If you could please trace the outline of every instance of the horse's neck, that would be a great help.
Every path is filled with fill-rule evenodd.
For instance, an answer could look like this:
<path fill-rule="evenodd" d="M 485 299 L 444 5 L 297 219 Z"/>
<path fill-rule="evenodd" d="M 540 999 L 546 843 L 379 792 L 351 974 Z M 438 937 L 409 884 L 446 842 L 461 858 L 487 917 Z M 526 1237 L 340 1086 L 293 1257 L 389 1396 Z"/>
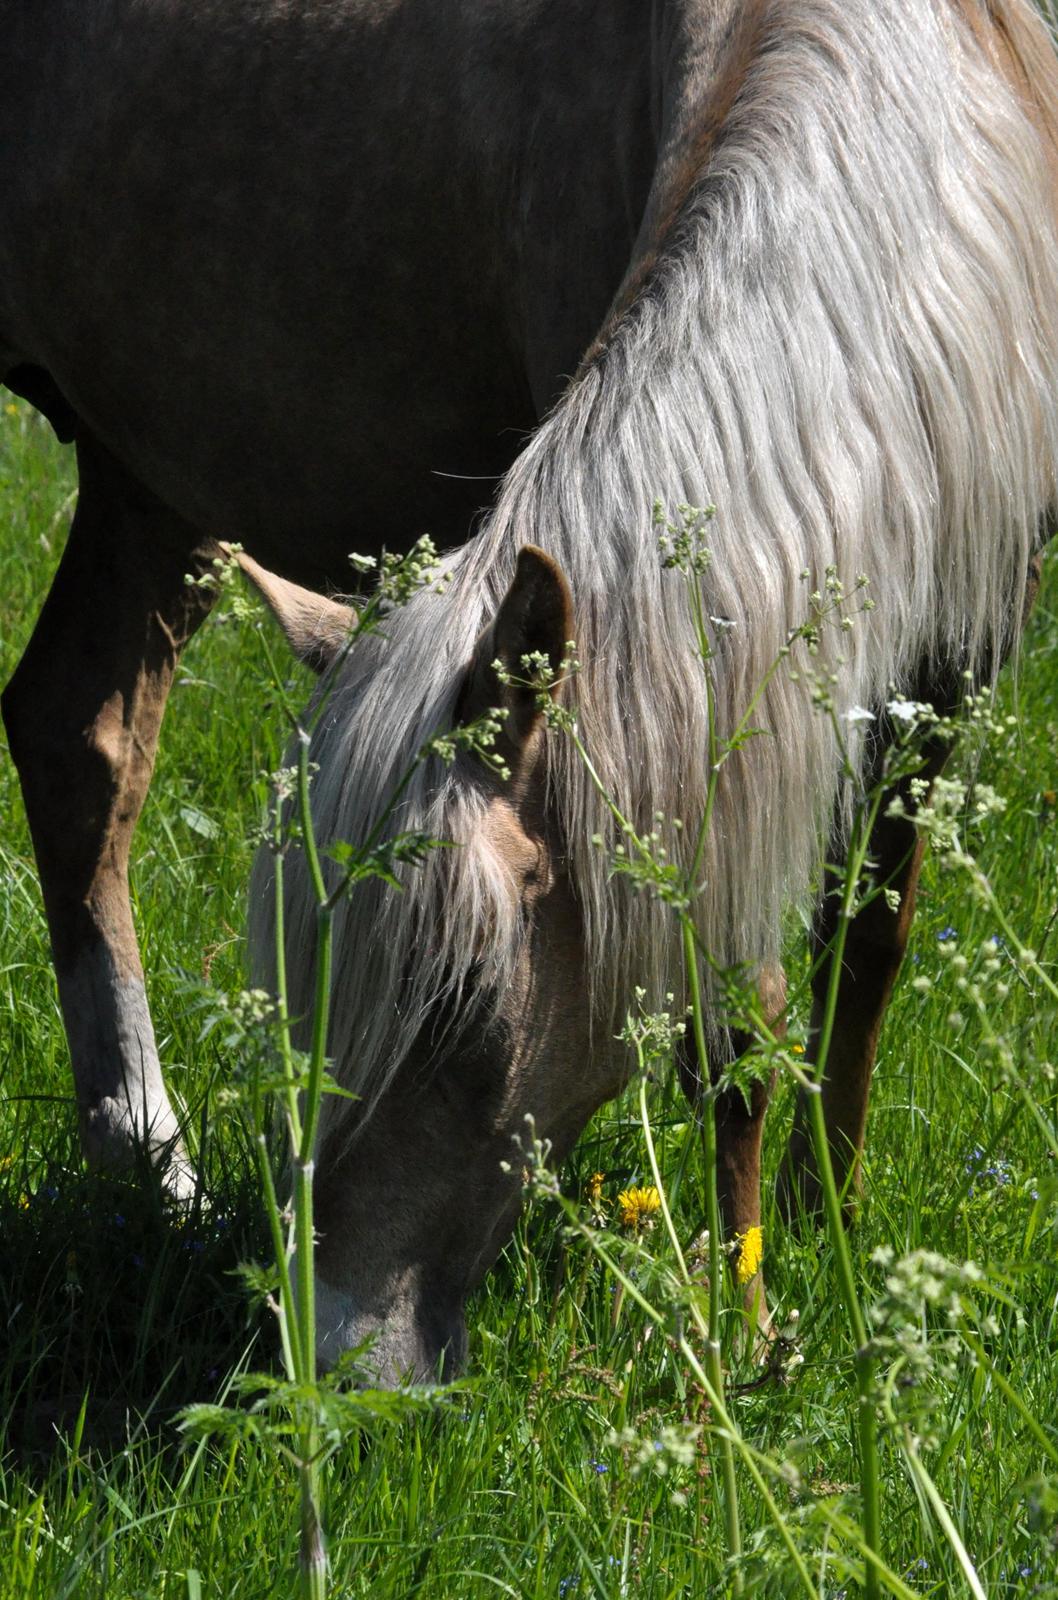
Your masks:
<path fill-rule="evenodd" d="M 757 51 L 773 8 L 769 0 L 681 0 L 676 4 L 656 4 L 653 10 L 650 39 L 652 68 L 651 97 L 656 143 L 653 176 L 631 257 L 598 339 L 589 354 L 593 354 L 620 313 L 631 303 L 653 265 L 698 176 L 707 165 L 711 151 Z"/>

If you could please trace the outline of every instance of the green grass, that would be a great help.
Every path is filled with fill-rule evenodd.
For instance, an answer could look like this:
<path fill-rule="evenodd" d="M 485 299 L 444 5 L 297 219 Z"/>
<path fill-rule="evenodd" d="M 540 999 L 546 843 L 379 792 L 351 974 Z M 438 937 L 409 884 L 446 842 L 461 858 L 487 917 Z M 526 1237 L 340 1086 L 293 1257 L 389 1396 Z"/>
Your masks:
<path fill-rule="evenodd" d="M 79 1163 L 66 1052 L 29 841 L 12 763 L 0 749 L 0 1419 L 0 1597 L 285 1597 L 293 1594 L 298 1519 L 295 1480 L 283 1461 L 242 1444 L 190 1446 L 174 1425 L 181 1405 L 216 1398 L 237 1366 L 276 1361 L 269 1317 L 249 1307 L 233 1268 L 267 1248 L 241 1123 L 216 1106 L 227 1063 L 215 1036 L 200 1041 L 203 979 L 230 993 L 242 986 L 244 907 L 257 772 L 276 764 L 280 729 L 266 701 L 262 650 L 252 631 L 209 624 L 189 650 L 168 713 L 156 775 L 134 848 L 134 898 L 168 1080 L 205 1136 L 200 1154 L 210 1206 L 180 1222 L 167 1213 L 151 1183 L 92 1181 Z M 334 1468 L 328 1508 L 335 1593 L 348 1597 L 702 1597 L 722 1593 L 723 1527 L 712 1483 L 718 1460 L 706 1443 L 675 1477 L 633 1472 L 627 1452 L 604 1443 L 608 1430 L 628 1425 L 649 1441 L 668 1423 L 709 1420 L 678 1355 L 645 1321 L 551 1207 L 534 1203 L 471 1309 L 470 1382 L 441 1412 L 385 1426 L 346 1447 Z M 975 963 L 996 928 L 959 877 L 928 865 L 907 965 L 882 1038 L 869 1131 L 865 1204 L 851 1243 L 862 1298 L 882 1292 L 872 1251 L 929 1249 L 986 1267 L 1006 1288 L 986 1337 L 988 1362 L 1058 1440 L 1058 1173 L 1043 1130 L 1058 1123 L 1055 1008 L 1002 957 L 981 1019 L 958 991 L 953 948 Z M 749 1360 L 733 1359 L 731 1400 L 744 1438 L 800 1475 L 773 1485 L 822 1595 L 854 1594 L 831 1526 L 838 1514 L 859 1522 L 851 1425 L 852 1353 L 823 1236 L 791 1237 L 765 1212 L 766 1265 L 772 1304 L 800 1310 L 800 1364 L 787 1383 L 763 1382 Z M 1046 1453 L 986 1365 L 938 1363 L 924 1386 L 936 1398 L 935 1437 L 922 1454 L 990 1596 L 1058 1595 L 1058 1476 L 1041 1483 Z M 1058 585 L 1052 555 L 1025 651 L 1017 699 L 1005 684 L 1005 710 L 1018 718 L 981 768 L 1009 804 L 981 833 L 979 855 L 1012 925 L 1053 971 L 1058 880 Z M 13 670 L 59 555 L 73 484 L 71 459 L 24 404 L 0 413 L 0 680 Z M 893 1439 L 882 1448 L 886 1558 L 916 1594 L 967 1593 L 950 1547 L 919 1495 Z M 579 1196 L 591 1171 L 606 1172 L 606 1193 L 649 1178 L 634 1099 L 599 1113 L 563 1175 L 566 1193 Z M 656 1139 L 684 1238 L 700 1227 L 701 1181 L 695 1137 L 674 1087 L 655 1089 Z M 745 1544 L 761 1558 L 747 1573 L 747 1592 L 783 1596 L 795 1592 L 746 1476 L 740 1478 Z M 791 1114 L 789 1086 L 780 1086 L 769 1117 L 765 1168 L 773 1176 Z M 1018 1093 L 988 1043 L 990 1029 L 1008 1044 L 1033 1101 Z M 803 973 L 803 951 L 791 948 L 791 975 Z"/>

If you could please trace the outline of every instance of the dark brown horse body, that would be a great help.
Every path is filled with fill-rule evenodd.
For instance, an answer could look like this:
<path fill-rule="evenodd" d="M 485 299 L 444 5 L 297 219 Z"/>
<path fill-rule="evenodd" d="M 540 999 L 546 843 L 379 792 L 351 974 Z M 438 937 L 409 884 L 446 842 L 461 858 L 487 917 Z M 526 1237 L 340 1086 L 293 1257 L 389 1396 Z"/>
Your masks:
<path fill-rule="evenodd" d="M 651 67 L 652 9 L 635 1 L 497 6 L 349 1 L 258 5 L 240 1 L 104 3 L 4 7 L 0 88 L 6 127 L 0 194 L 0 370 L 17 389 L 28 368 L 47 372 L 73 416 L 138 482 L 194 527 L 243 539 L 276 566 L 314 580 L 342 580 L 349 548 L 400 548 L 425 528 L 446 543 L 461 539 L 545 407 L 555 399 L 597 331 L 631 258 L 654 168 L 661 84 Z"/>
<path fill-rule="evenodd" d="M 343 587 L 347 553 L 406 548 L 424 530 L 442 545 L 461 544 L 533 429 L 578 370 L 617 396 L 555 438 L 582 443 L 606 415 L 619 433 L 621 384 L 635 388 L 635 366 L 607 353 L 624 328 L 687 310 L 695 240 L 708 234 L 710 185 L 755 175 L 752 115 L 766 116 L 769 159 L 833 173 L 830 204 L 867 150 L 842 146 L 842 93 L 860 116 L 871 95 L 839 49 L 843 9 L 816 0 L 118 0 L 0 0 L 0 380 L 35 402 L 78 447 L 81 493 L 66 552 L 37 629 L 2 703 L 40 865 L 87 1155 L 118 1160 L 144 1141 L 168 1164 L 175 1189 L 191 1184 L 160 1073 L 129 905 L 127 861 L 177 655 L 209 606 L 183 579 L 228 538 L 299 584 Z M 719 439 L 727 461 L 767 454 L 753 428 L 788 416 L 804 447 L 785 492 L 841 522 L 862 481 L 817 471 L 813 432 L 833 433 L 833 462 L 866 438 L 885 466 L 887 420 L 870 399 L 888 374 L 869 365 L 889 335 L 861 286 L 958 269 L 971 289 L 982 279 L 943 204 L 906 202 L 907 237 L 874 236 L 862 192 L 852 225 L 835 213 L 835 263 L 852 264 L 851 290 L 831 293 L 817 345 L 834 336 L 833 373 L 818 380 L 816 410 L 802 416 L 779 381 L 735 439 L 719 402 L 672 385 L 638 394 L 635 438 L 667 420 Z M 354 1179 L 335 1162 L 321 1176 L 330 1348 L 382 1329 L 385 1374 L 432 1369 L 442 1349 L 460 1347 L 462 1296 L 501 1244 L 516 1202 L 505 1192 L 468 1237 L 439 1244 L 426 1207 L 395 1265 L 372 1239 L 356 1242 Z M 1058 83 L 1043 30 L 1020 0 L 917 0 L 908 10 L 906 47 L 888 40 L 891 105 L 918 71 L 918 29 L 993 94 L 995 163 L 1010 136 L 1025 147 L 1018 203 L 1053 237 L 1052 112 Z M 876 899 L 850 932 L 827 1099 L 830 1134 L 843 1164 L 860 1148 L 879 1021 L 905 946 L 918 862 L 909 826 L 887 822 L 874 854 L 902 904 Z M 583 932 L 531 747 L 522 789 L 489 809 L 506 830 L 497 851 L 533 861 L 531 907 L 557 977 L 572 970 Z M 444 1153 L 455 1172 L 487 1158 L 486 1193 L 511 1117 L 546 1103 L 569 1055 L 588 1051 L 567 978 L 535 1040 L 529 1003 L 507 1029 L 505 1109 L 475 1147 Z M 797 253 L 803 210 L 762 227 L 759 259 L 739 259 L 741 352 L 787 377 L 764 314 L 786 317 L 796 341 L 799 273 L 826 275 L 826 240 L 808 267 Z M 976 506 L 987 469 L 968 446 L 955 468 L 941 459 L 949 381 L 980 381 L 983 414 L 1004 419 L 1003 404 L 973 370 L 973 329 L 954 327 L 950 366 L 925 389 L 909 358 L 898 400 L 909 449 L 937 449 L 938 500 Z M 761 1092 L 750 1107 L 728 1095 L 720 1107 L 725 1224 L 739 1233 L 757 1221 Z M 408 1202 L 403 1151 L 430 1145 L 426 1110 L 413 1130 L 391 1093 L 360 1169 L 394 1188 L 392 1215 Z M 914 191 L 914 161 L 941 183 L 927 112 L 910 132 L 879 93 L 879 137 L 892 139 L 893 190 Z M 773 623 L 771 571 L 799 568 L 797 518 L 768 545 L 764 476 L 744 496 L 764 531 L 745 563 Z M 1028 520 L 1049 508 L 1054 474 L 1027 422 L 1009 458 L 1032 466 L 1006 604 L 1020 606 Z M 985 219 L 1040 326 L 1055 312 L 1031 245 L 993 209 Z M 620 1079 L 604 1065 L 553 1105 L 563 1144 Z M 783 146 L 783 83 L 802 112 L 801 69 L 821 132 L 819 152 Z M 926 286 L 909 313 L 907 348 L 915 357 L 951 335 Z M 528 564 L 502 630 L 531 603 L 563 622 L 565 598 Z M 993 361 L 1000 389 L 1025 357 L 1016 328 Z M 828 395 L 851 373 L 857 405 L 827 416 Z M 457 1142 L 474 1123 L 451 1101 L 442 1111 Z M 985 148 L 964 105 L 957 120 L 977 161 Z M 590 467 L 605 481 L 607 437 L 596 437 Z M 723 282 L 709 288 L 718 318 L 730 310 Z M 711 331 L 699 316 L 689 337 L 707 345 Z M 879 467 L 878 494 L 902 488 Z M 546 525 L 525 534 L 548 548 Z M 1053 352 L 1040 334 L 1040 372 Z"/>
<path fill-rule="evenodd" d="M 402 549 L 427 529 L 441 545 L 458 543 L 594 334 L 630 260 L 653 169 L 659 80 L 651 65 L 652 18 L 636 0 L 555 7 L 540 0 L 513 8 L 342 0 L 299 4 L 57 2 L 0 5 L 0 102 L 5 106 L 0 178 L 0 379 L 41 406 L 79 450 L 81 499 L 62 566 L 24 663 L 4 696 L 5 725 L 23 780 L 48 909 L 88 1151 L 126 1143 L 130 1118 L 165 1144 L 175 1132 L 159 1074 L 126 892 L 127 846 L 149 779 L 159 721 L 178 651 L 204 612 L 182 581 L 216 534 L 240 540 L 278 570 L 319 586 L 343 586 L 349 550 Z"/>

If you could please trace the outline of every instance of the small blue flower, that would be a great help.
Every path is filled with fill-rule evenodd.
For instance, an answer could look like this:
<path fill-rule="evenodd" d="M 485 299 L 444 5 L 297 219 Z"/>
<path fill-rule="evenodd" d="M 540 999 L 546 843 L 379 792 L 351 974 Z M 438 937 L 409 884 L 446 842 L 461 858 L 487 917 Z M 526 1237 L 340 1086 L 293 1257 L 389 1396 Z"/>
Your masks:
<path fill-rule="evenodd" d="M 596 1474 L 603 1474 L 608 1472 L 609 1468 L 607 1463 L 597 1459 L 589 1459 L 589 1465 Z"/>
<path fill-rule="evenodd" d="M 965 1165 L 965 1170 L 972 1174 L 973 1179 L 969 1191 L 971 1198 L 975 1192 L 975 1185 L 982 1180 L 988 1180 L 997 1187 L 1009 1185 L 1012 1181 L 1012 1169 L 1010 1161 L 998 1156 L 987 1168 L 981 1165 L 984 1159 L 984 1152 L 979 1146 L 975 1146 L 971 1154 L 971 1158 Z"/>
<path fill-rule="evenodd" d="M 937 942 L 945 942 L 957 938 L 958 934 L 956 927 L 948 925 L 937 934 Z"/>
<path fill-rule="evenodd" d="M 580 1578 L 578 1574 L 572 1574 L 560 1580 L 558 1587 L 558 1592 L 559 1596 L 564 1596 L 571 1590 L 579 1586 Z"/>

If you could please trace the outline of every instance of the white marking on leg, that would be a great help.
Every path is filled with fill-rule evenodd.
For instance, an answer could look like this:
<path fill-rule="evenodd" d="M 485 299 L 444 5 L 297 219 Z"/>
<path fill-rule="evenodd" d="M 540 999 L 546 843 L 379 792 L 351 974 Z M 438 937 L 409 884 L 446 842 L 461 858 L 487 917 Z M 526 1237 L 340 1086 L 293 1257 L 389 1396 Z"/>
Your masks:
<path fill-rule="evenodd" d="M 178 1123 L 164 1086 L 144 984 L 138 976 L 120 978 L 111 951 L 102 942 L 78 955 L 72 967 L 58 974 L 60 994 L 73 1066 L 85 1154 L 91 1165 L 127 1165 L 138 1147 L 146 1149 L 154 1160 L 167 1160 L 166 1182 L 172 1193 L 184 1198 L 194 1192 L 194 1176 L 183 1149 Z"/>

